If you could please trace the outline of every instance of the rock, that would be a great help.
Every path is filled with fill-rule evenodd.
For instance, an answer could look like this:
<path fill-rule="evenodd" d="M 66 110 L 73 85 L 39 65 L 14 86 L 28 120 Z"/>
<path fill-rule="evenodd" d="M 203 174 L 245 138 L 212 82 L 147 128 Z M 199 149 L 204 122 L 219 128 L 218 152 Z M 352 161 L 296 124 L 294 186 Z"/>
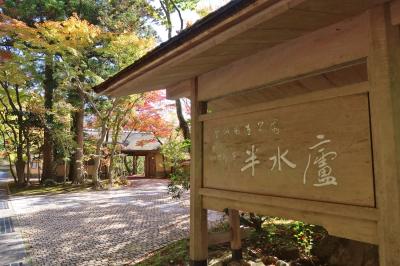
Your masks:
<path fill-rule="evenodd" d="M 298 248 L 296 247 L 283 247 L 278 250 L 277 255 L 280 258 L 286 260 L 294 260 L 300 257 L 300 252 Z"/>
<path fill-rule="evenodd" d="M 213 259 L 209 261 L 208 264 L 210 266 L 223 266 L 223 261 L 215 259 Z"/>
<path fill-rule="evenodd" d="M 360 242 L 332 236 L 327 236 L 318 243 L 314 248 L 312 252 L 324 262 L 332 266 L 368 266 L 379 265 L 378 247 L 375 245 Z"/>
<path fill-rule="evenodd" d="M 290 266 L 289 263 L 286 262 L 281 260 L 278 260 L 275 265 L 278 266 Z"/>
<path fill-rule="evenodd" d="M 254 265 L 247 262 L 242 260 L 243 261 L 233 261 L 228 263 L 227 266 L 249 266 Z"/>
<path fill-rule="evenodd" d="M 248 255 L 252 257 L 257 258 L 259 253 L 262 253 L 258 251 L 260 250 L 256 250 L 250 249 L 248 251 Z"/>
<path fill-rule="evenodd" d="M 266 265 L 275 265 L 278 260 L 278 258 L 273 256 L 266 256 L 262 258 L 262 262 Z"/>
<path fill-rule="evenodd" d="M 255 262 L 251 261 L 249 263 L 250 266 L 265 266 L 265 264 L 263 262 L 259 261 Z"/>
<path fill-rule="evenodd" d="M 208 265 L 211 266 L 223 266 L 225 262 L 229 261 L 231 259 L 231 255 L 232 254 L 228 253 L 223 256 L 218 258 L 212 259 L 208 262 Z"/>
<path fill-rule="evenodd" d="M 215 262 L 211 262 L 207 265 L 212 266 L 223 266 L 223 262 L 218 261 L 218 262 L 213 261 Z"/>
<path fill-rule="evenodd" d="M 320 265 L 318 259 L 304 258 L 300 258 L 294 261 L 290 262 L 290 266 L 311 266 Z"/>

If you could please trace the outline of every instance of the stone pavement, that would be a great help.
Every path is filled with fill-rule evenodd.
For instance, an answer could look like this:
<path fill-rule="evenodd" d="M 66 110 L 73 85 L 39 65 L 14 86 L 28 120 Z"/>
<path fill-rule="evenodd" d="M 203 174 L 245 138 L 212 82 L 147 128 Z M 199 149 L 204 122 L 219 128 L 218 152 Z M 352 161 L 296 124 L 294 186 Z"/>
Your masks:
<path fill-rule="evenodd" d="M 164 246 L 172 241 L 187 237 L 189 232 L 189 199 L 187 193 L 181 200 L 173 200 L 167 193 L 167 183 L 163 180 L 135 180 L 134 187 L 117 190 L 94 192 L 83 192 L 48 196 L 14 197 L 11 202 L 18 215 L 18 222 L 15 226 L 21 230 L 25 239 L 29 242 L 29 253 L 33 265 L 124 265 L 140 258 L 151 252 Z M 210 224 L 219 222 L 222 217 L 220 213 L 210 212 Z"/>
<path fill-rule="evenodd" d="M 3 172 L 0 168 L 0 265 L 26 265 L 26 255 L 23 241 L 18 231 L 15 230 L 13 221 L 15 220 L 14 213 L 9 203 L 8 193 L 6 183 L 8 176 L 8 172 L 3 169 Z"/>

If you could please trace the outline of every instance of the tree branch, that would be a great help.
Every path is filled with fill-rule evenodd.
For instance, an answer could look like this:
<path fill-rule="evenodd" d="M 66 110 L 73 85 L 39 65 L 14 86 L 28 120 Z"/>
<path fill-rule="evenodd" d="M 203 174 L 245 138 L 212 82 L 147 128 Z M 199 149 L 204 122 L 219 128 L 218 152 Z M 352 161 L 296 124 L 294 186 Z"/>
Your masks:
<path fill-rule="evenodd" d="M 23 111 L 22 105 L 20 101 L 19 88 L 19 87 L 17 84 L 15 87 L 16 95 L 17 103 L 21 112 Z"/>
<path fill-rule="evenodd" d="M 164 3 L 163 0 L 158 1 L 160 2 L 161 7 L 163 10 L 165 14 L 167 21 L 168 38 L 169 40 L 172 36 L 172 24 L 170 15 L 170 11 L 168 7 L 168 2 L 166 3 Z M 164 0 L 164 1 L 168 1 L 169 0 Z"/>
<path fill-rule="evenodd" d="M 18 110 L 15 105 L 11 97 L 8 86 L 5 82 L 0 82 L 0 84 L 3 88 L 6 93 L 8 101 L 14 112 L 18 112 Z"/>
<path fill-rule="evenodd" d="M 184 27 L 184 23 L 183 18 L 181 12 L 179 8 L 174 1 L 175 0 L 169 0 L 173 6 L 176 11 L 177 11 L 180 21 L 180 31 L 182 31 Z"/>
<path fill-rule="evenodd" d="M 8 127 L 12 130 L 14 137 L 14 143 L 17 139 L 17 133 L 15 129 L 9 120 L 7 116 L 8 111 L 7 110 L 6 108 L 6 114 L 5 114 L 2 112 L 0 112 L 0 116 L 4 123 L 7 124 Z M 2 99 L 0 99 L 0 102 L 7 108 Z"/>

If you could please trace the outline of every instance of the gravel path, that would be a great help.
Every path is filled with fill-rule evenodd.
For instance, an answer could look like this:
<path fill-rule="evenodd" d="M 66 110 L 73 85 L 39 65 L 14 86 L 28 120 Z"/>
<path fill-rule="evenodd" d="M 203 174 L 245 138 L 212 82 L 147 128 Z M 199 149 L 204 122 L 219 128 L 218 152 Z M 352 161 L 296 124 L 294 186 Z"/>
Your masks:
<path fill-rule="evenodd" d="M 135 180 L 134 187 L 124 189 L 107 191 L 71 193 L 61 195 L 18 197 L 12 198 L 11 203 L 18 217 L 16 226 L 22 233 L 24 238 L 29 244 L 28 252 L 34 265 L 123 265 L 139 258 L 171 242 L 188 236 L 189 228 L 189 198 L 187 194 L 180 200 L 173 200 L 167 193 L 167 184 L 165 180 Z M 220 213 L 210 212 L 209 219 L 211 224 L 219 222 L 222 217 Z"/>

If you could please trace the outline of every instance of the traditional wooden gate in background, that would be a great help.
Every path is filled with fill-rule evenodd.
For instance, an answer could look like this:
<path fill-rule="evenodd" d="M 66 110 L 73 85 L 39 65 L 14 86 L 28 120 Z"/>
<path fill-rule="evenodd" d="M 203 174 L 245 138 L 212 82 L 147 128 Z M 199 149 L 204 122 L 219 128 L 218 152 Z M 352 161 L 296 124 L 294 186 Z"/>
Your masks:
<path fill-rule="evenodd" d="M 165 87 L 170 98 L 189 96 L 192 102 L 191 217 L 191 257 L 193 265 L 207 265 L 207 210 L 229 209 L 232 233 L 231 244 L 235 258 L 240 258 L 241 250 L 238 210 L 295 219 L 322 225 L 333 235 L 379 245 L 380 265 L 400 265 L 400 42 L 399 34 L 400 14 L 400 1 L 370 0 L 260 0 L 256 1 L 235 1 L 196 24 L 170 42 L 162 45 L 133 65 L 96 89 L 117 96 Z"/>

